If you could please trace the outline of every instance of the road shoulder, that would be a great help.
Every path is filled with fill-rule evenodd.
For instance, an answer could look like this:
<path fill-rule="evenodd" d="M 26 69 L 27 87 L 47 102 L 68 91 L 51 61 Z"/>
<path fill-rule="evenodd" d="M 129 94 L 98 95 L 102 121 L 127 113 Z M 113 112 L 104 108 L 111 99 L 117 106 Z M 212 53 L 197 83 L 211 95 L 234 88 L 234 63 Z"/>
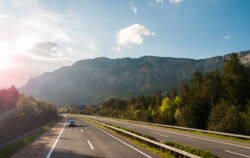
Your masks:
<path fill-rule="evenodd" d="M 57 138 L 60 132 L 62 127 L 64 126 L 65 118 L 64 118 L 48 131 L 43 134 L 43 135 L 39 137 L 31 143 L 25 147 L 18 151 L 18 152 L 11 156 L 11 158 L 21 158 L 19 157 L 26 158 L 42 158 L 46 157 L 52 146 L 53 146 L 54 142 Z"/>

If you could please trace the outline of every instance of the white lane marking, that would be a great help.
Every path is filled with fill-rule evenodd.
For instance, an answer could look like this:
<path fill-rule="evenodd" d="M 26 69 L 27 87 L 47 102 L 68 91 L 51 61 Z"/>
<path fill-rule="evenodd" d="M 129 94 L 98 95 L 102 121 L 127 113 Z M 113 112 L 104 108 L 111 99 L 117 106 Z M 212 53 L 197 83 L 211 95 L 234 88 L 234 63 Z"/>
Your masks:
<path fill-rule="evenodd" d="M 88 143 L 91 149 L 94 150 L 94 148 L 89 140 L 87 140 Z"/>
<path fill-rule="evenodd" d="M 153 128 L 141 126 L 139 125 L 140 128 L 144 128 L 156 130 L 168 133 L 179 135 L 193 138 L 204 140 L 217 143 L 229 145 L 238 147 L 248 149 L 250 149 L 250 147 L 243 146 L 229 143 L 219 141 L 215 140 L 214 140 L 203 138 L 198 137 L 184 134 L 177 133 L 164 130 Z"/>
<path fill-rule="evenodd" d="M 136 148 L 130 145 L 118 138 L 105 131 L 98 127 L 90 123 L 89 124 L 93 126 L 94 126 L 94 127 L 108 135 L 122 143 L 134 150 L 138 152 L 148 158 L 152 158 L 152 157 L 143 152 Z"/>
<path fill-rule="evenodd" d="M 224 151 L 226 152 L 237 155 L 244 157 L 250 158 L 250 156 L 238 153 L 226 150 Z"/>
<path fill-rule="evenodd" d="M 81 127 L 81 131 L 83 134 L 83 129 Z"/>
<path fill-rule="evenodd" d="M 162 134 L 156 133 L 152 133 L 154 134 L 165 137 L 169 137 L 167 136 Z"/>
<path fill-rule="evenodd" d="M 60 138 L 63 131 L 66 125 L 67 120 L 67 116 L 66 119 L 66 120 L 63 127 L 60 132 L 60 133 L 57 138 L 49 152 L 47 156 L 46 157 L 46 158 L 50 158 L 51 155 L 53 151 L 56 146 L 57 143 Z"/>

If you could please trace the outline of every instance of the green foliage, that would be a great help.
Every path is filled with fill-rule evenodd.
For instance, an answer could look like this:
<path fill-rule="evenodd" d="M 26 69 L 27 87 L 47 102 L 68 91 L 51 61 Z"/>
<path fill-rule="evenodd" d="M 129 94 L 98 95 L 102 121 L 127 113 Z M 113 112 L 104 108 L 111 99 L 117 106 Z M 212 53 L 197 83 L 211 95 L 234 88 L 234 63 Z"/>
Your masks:
<path fill-rule="evenodd" d="M 187 104 L 189 101 L 189 88 L 186 82 L 182 81 L 180 85 L 179 92 L 179 97 L 183 100 L 183 104 Z"/>
<path fill-rule="evenodd" d="M 17 100 L 18 100 L 20 95 L 16 88 L 13 86 L 8 89 L 1 89 L 0 92 L 0 113 L 2 112 L 16 107 Z"/>
<path fill-rule="evenodd" d="M 246 129 L 246 132 L 249 136 L 250 134 L 250 100 L 249 98 L 248 103 L 246 113 L 242 113 L 242 117 L 244 121 L 244 129 Z"/>
<path fill-rule="evenodd" d="M 174 116 L 176 112 L 176 109 L 182 105 L 182 100 L 178 97 L 177 97 L 173 100 L 167 97 L 165 98 L 164 98 L 161 105 L 158 110 L 159 110 L 160 116 L 161 116 L 161 120 L 164 121 L 161 123 L 173 124 L 175 123 L 175 119 Z"/>
<path fill-rule="evenodd" d="M 0 123 L 0 144 L 8 141 L 26 133 L 43 125 L 57 118 L 58 117 L 57 112 L 55 105 L 45 102 L 47 101 L 37 100 L 32 97 L 27 97 L 23 95 L 19 99 L 17 103 L 17 111 L 13 113 L 8 116 L 3 120 Z"/>
<path fill-rule="evenodd" d="M 191 153 L 195 155 L 201 156 L 203 158 L 219 158 L 218 156 L 214 155 L 207 151 L 204 151 L 190 147 L 185 145 L 181 145 L 177 143 L 173 142 L 172 142 L 166 141 L 168 142 L 164 142 L 164 144 L 180 149 L 189 153 Z"/>
<path fill-rule="evenodd" d="M 175 98 L 177 95 L 177 91 L 175 86 L 173 84 L 170 89 L 170 97 L 171 99 L 175 99 Z"/>
<path fill-rule="evenodd" d="M 223 69 L 222 76 L 222 83 L 224 87 L 225 91 L 224 96 L 232 105 L 239 106 L 241 110 L 245 110 L 245 105 L 249 96 L 250 92 L 249 91 L 250 82 L 249 81 L 250 76 L 246 67 L 240 63 L 240 61 L 237 55 L 238 54 L 231 54 L 229 59 Z"/>
<path fill-rule="evenodd" d="M 183 81 L 179 88 L 179 96 L 176 97 L 176 89 L 173 84 L 170 90 L 166 90 L 167 94 L 164 99 L 161 91 L 157 91 L 154 95 L 142 96 L 133 97 L 127 100 L 116 98 L 112 98 L 105 101 L 101 104 L 96 106 L 88 106 L 77 111 L 86 114 L 92 114 L 104 116 L 135 120 L 168 124 L 177 125 L 194 128 L 205 129 L 228 132 L 243 134 L 248 134 L 250 130 L 249 112 L 250 100 L 248 103 L 250 88 L 250 68 L 241 64 L 236 54 L 232 54 L 226 57 L 228 59 L 221 73 L 217 69 L 203 73 L 200 71 L 195 71 L 192 76 L 191 80 L 187 83 Z"/>

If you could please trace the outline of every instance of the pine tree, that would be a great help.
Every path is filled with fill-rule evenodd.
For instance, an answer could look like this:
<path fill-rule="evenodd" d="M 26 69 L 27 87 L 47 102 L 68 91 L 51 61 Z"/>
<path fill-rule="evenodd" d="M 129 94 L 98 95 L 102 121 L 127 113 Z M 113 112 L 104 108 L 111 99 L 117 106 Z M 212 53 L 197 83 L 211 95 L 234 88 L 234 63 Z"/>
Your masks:
<path fill-rule="evenodd" d="M 174 84 L 173 83 L 170 89 L 170 97 L 172 100 L 175 99 L 176 95 L 177 97 L 177 92 L 176 88 Z"/>
<path fill-rule="evenodd" d="M 186 82 L 182 81 L 180 85 L 179 92 L 179 97 L 183 100 L 183 104 L 185 105 L 188 104 L 189 100 L 189 88 Z"/>
<path fill-rule="evenodd" d="M 211 108 L 215 106 L 219 101 L 221 94 L 221 93 L 223 90 L 220 75 L 218 69 L 215 71 L 206 72 L 204 76 L 204 81 L 202 85 L 202 97 L 204 101 L 208 104 L 209 112 L 211 109 Z"/>
<path fill-rule="evenodd" d="M 222 83 L 225 89 L 224 97 L 231 102 L 232 105 L 239 106 L 240 108 L 240 110 L 245 110 L 245 105 L 249 96 L 249 90 L 250 92 L 249 85 L 250 85 L 249 80 L 249 76 L 247 68 L 242 64 L 240 62 L 237 55 L 238 54 L 232 54 L 230 55 L 229 60 L 228 60 L 223 68 L 222 77 Z"/>

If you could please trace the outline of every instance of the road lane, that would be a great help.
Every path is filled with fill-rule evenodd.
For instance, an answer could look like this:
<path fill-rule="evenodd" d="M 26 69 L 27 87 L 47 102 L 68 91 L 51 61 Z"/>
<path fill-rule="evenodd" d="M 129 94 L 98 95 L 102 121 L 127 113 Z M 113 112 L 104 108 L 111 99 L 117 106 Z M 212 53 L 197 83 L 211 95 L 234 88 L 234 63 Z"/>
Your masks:
<path fill-rule="evenodd" d="M 198 135 L 182 132 L 164 129 L 140 124 L 136 124 L 131 122 L 117 120 L 115 119 L 92 116 L 91 117 L 101 121 L 105 121 L 105 122 L 117 125 L 146 134 L 150 135 L 161 141 L 173 141 L 179 143 L 183 145 L 187 145 L 198 149 L 210 151 L 212 153 L 222 157 L 229 158 L 243 158 L 243 156 L 241 155 L 250 156 L 250 144 L 238 142 L 227 140 L 216 138 L 200 135 Z M 239 155 L 228 152 L 225 151 L 233 151 L 239 153 L 237 154 Z"/>
<path fill-rule="evenodd" d="M 63 132 L 54 150 L 51 155 L 51 158 L 63 158 L 67 157 L 74 158 L 82 157 L 99 158 L 118 158 L 116 157 L 123 158 L 127 158 L 131 157 L 142 158 L 159 157 L 151 153 L 126 141 L 120 139 L 119 136 L 115 136 L 112 134 L 90 123 L 80 119 L 75 118 L 77 121 L 78 127 L 66 127 Z"/>

